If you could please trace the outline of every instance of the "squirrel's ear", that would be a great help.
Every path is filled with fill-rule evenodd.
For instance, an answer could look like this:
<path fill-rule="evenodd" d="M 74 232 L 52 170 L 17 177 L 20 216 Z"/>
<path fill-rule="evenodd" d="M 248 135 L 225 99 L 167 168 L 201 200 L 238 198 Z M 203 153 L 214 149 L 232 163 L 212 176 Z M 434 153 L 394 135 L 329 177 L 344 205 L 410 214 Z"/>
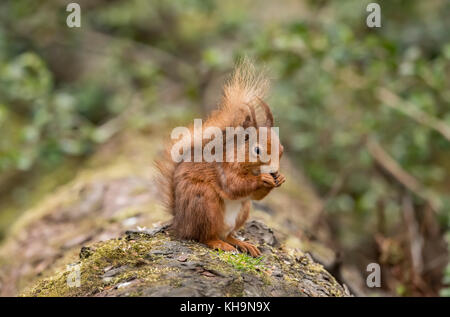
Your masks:
<path fill-rule="evenodd" d="M 242 125 L 243 128 L 245 129 L 249 127 L 254 125 L 253 121 L 252 120 L 249 115 L 247 115 Z"/>
<path fill-rule="evenodd" d="M 261 98 L 257 97 L 259 104 L 263 109 L 264 113 L 264 119 L 258 120 L 258 126 L 274 127 L 273 126 L 274 122 L 273 115 L 270 109 L 270 108 Z"/>
<path fill-rule="evenodd" d="M 249 110 L 250 114 L 250 115 L 247 115 L 243 125 L 244 129 L 245 128 L 252 126 L 256 128 L 258 127 L 257 119 L 256 116 L 254 107 L 248 104 L 246 104 Z M 251 117 L 249 116 L 251 115 Z M 248 126 L 245 126 L 246 125 Z"/>

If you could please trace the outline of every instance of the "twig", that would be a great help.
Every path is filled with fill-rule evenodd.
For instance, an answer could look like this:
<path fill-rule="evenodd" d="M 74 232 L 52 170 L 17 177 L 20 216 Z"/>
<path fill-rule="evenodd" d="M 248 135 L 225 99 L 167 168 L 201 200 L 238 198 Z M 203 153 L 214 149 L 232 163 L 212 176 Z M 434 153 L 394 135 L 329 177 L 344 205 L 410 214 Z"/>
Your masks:
<path fill-rule="evenodd" d="M 429 204 L 433 211 L 437 211 L 440 209 L 441 203 L 440 199 L 435 195 L 425 188 L 416 178 L 411 175 L 400 166 L 382 147 L 373 137 L 367 137 L 367 148 L 370 154 L 379 165 L 385 170 L 401 184 L 406 188 L 424 200 Z"/>
<path fill-rule="evenodd" d="M 122 37 L 113 36 L 108 34 L 91 30 L 85 31 L 85 33 L 90 45 L 85 47 L 86 49 L 95 50 L 99 53 L 106 55 L 109 55 L 108 48 L 115 44 L 124 44 L 133 48 L 133 54 L 144 59 L 150 59 L 154 61 L 159 65 L 160 65 L 162 70 L 178 77 L 189 74 L 192 75 L 196 74 L 194 67 L 187 62 L 178 57 L 156 47 L 135 41 Z M 96 44 L 92 47 L 92 43 Z"/>
<path fill-rule="evenodd" d="M 413 204 L 409 193 L 405 193 L 402 198 L 402 205 L 403 215 L 407 229 L 410 248 L 411 260 L 413 269 L 415 274 L 420 275 L 423 271 L 424 266 L 423 261 L 422 255 L 423 245 L 423 239 L 419 231 L 419 226 L 418 226 L 416 217 L 415 217 Z"/>
<path fill-rule="evenodd" d="M 424 112 L 420 110 L 414 105 L 409 102 L 403 100 L 397 95 L 385 88 L 379 88 L 377 92 L 377 96 L 382 103 L 399 112 L 411 118 L 417 122 L 434 130 L 441 134 L 445 138 L 450 142 L 450 126 L 443 121 L 431 116 Z"/>

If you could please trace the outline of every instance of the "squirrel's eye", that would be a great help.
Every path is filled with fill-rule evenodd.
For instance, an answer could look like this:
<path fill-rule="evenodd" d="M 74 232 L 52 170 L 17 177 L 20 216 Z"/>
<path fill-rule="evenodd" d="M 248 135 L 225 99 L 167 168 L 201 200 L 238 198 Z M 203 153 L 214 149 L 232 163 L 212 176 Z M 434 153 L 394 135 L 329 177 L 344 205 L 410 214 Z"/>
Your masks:
<path fill-rule="evenodd" d="M 254 151 L 258 156 L 260 153 L 260 148 L 259 147 L 255 147 L 254 150 Z"/>

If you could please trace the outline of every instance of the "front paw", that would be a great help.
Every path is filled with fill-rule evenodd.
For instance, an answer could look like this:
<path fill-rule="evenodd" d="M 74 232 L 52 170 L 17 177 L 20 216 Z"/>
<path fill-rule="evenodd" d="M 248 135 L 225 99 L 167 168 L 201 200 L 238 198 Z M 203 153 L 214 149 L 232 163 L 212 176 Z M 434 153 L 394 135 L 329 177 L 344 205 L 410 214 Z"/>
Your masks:
<path fill-rule="evenodd" d="M 278 187 L 282 185 L 285 181 L 286 180 L 285 176 L 277 171 L 278 172 L 272 173 L 271 174 L 273 177 L 275 181 L 276 185 L 276 187 Z"/>
<path fill-rule="evenodd" d="M 277 184 L 275 178 L 270 174 L 262 174 L 260 175 L 263 186 L 268 188 L 272 188 L 277 186 Z"/>

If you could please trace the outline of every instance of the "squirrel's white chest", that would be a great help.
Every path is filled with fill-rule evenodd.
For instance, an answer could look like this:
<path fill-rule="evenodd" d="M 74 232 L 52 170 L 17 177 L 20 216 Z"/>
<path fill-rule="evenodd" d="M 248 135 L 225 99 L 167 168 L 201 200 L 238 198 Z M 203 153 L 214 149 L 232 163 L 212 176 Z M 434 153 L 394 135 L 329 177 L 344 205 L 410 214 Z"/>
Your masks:
<path fill-rule="evenodd" d="M 243 202 L 247 200 L 248 199 L 232 200 L 225 199 L 224 202 L 225 207 L 224 216 L 225 236 L 226 236 L 235 228 L 237 220 L 243 208 L 242 209 Z"/>

